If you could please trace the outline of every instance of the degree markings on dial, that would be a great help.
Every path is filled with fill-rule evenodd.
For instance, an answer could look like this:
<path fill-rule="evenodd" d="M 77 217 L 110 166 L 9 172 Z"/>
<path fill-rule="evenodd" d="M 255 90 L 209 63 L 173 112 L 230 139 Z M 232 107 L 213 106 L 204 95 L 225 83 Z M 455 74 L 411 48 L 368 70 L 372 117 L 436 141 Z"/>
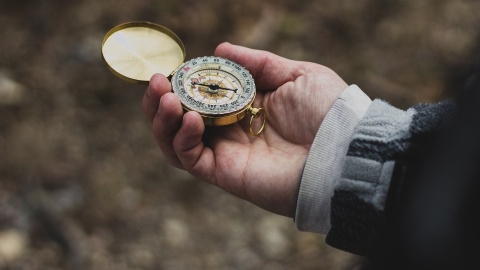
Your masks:
<path fill-rule="evenodd" d="M 208 74 L 215 74 L 216 71 L 217 76 L 220 76 L 221 73 L 225 73 L 226 75 L 222 76 L 226 79 L 233 78 L 240 84 L 242 88 L 245 88 L 245 86 L 240 79 L 230 72 L 226 70 L 222 70 L 220 69 L 218 70 L 210 68 L 205 68 L 198 72 L 198 76 L 201 77 L 202 75 L 205 76 Z M 228 80 L 232 83 L 236 83 L 233 81 L 232 81 Z M 214 71 L 212 73 L 208 72 L 210 71 Z"/>
<path fill-rule="evenodd" d="M 179 87 L 178 92 L 186 94 L 181 98 L 183 104 L 188 108 L 209 114 L 221 114 L 236 111 L 246 106 L 255 95 L 255 91 L 254 83 L 246 70 L 242 71 L 242 67 L 237 65 L 226 59 L 211 57 L 206 57 L 191 60 L 185 66 L 188 70 L 181 69 L 174 77 L 175 86 Z"/>
<path fill-rule="evenodd" d="M 219 78 L 223 78 L 219 81 L 224 83 L 227 88 L 238 90 L 238 87 L 235 87 L 239 84 L 242 85 L 241 81 L 239 80 L 234 76 L 230 73 L 225 71 L 221 71 L 211 72 L 215 70 L 209 69 L 205 69 L 200 71 L 199 70 L 197 74 L 192 74 L 192 76 L 194 75 L 200 79 L 201 81 L 202 77 L 208 81 L 208 80 L 213 81 L 218 81 Z M 192 87 L 192 84 L 187 85 Z M 227 89 L 222 89 L 225 90 L 229 90 Z M 238 80 L 238 84 L 237 83 Z"/>

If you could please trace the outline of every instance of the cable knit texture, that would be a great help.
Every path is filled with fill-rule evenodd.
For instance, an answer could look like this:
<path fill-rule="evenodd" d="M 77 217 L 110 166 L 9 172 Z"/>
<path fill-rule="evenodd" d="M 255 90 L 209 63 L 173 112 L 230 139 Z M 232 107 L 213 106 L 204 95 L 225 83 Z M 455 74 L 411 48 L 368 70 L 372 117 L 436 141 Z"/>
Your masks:
<path fill-rule="evenodd" d="M 452 114 L 454 106 L 453 102 L 448 101 L 435 104 L 426 104 L 418 105 L 406 111 L 397 109 L 382 100 L 374 100 L 368 110 L 365 116 L 356 128 L 349 146 L 342 173 L 334 192 L 331 202 L 331 228 L 327 235 L 326 242 L 332 246 L 355 254 L 368 256 L 385 230 L 387 223 L 385 207 L 396 162 L 400 157 L 405 158 L 407 152 L 413 148 L 420 149 L 424 146 L 423 143 L 434 138 L 437 133 L 442 130 Z"/>

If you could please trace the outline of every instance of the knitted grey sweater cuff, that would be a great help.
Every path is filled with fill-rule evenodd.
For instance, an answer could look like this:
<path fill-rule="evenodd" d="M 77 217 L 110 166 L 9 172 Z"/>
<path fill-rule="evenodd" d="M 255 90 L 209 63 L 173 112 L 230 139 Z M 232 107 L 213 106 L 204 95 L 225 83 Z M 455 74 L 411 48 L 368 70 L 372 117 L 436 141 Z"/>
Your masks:
<path fill-rule="evenodd" d="M 330 204 L 336 184 L 340 178 L 343 166 L 350 141 L 356 127 L 365 114 L 371 102 L 370 98 L 362 92 L 360 88 L 355 85 L 351 85 L 344 90 L 327 114 L 317 133 L 307 158 L 299 189 L 295 218 L 295 222 L 299 230 L 326 234 L 330 228 Z"/>

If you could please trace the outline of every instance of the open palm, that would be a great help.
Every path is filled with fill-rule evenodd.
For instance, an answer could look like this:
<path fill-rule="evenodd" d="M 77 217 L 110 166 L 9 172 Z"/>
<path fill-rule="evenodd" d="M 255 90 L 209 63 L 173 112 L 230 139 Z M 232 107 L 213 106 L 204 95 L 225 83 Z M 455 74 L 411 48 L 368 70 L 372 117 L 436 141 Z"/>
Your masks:
<path fill-rule="evenodd" d="M 317 131 L 326 114 L 343 89 L 347 87 L 346 83 L 330 69 L 317 64 L 289 60 L 264 51 L 259 51 L 224 43 L 217 47 L 215 56 L 227 58 L 245 66 L 251 73 L 257 85 L 257 95 L 253 106 L 265 108 L 267 119 L 265 130 L 256 138 L 249 133 L 248 119 L 225 127 L 205 127 L 201 116 L 195 112 L 184 113 L 178 98 L 171 91 L 171 85 L 163 75 L 157 74 L 151 80 L 142 102 L 142 106 L 147 116 L 152 122 L 153 132 L 158 144 L 172 165 L 181 168 L 202 179 L 274 213 L 292 217 L 294 212 L 296 194 L 306 158 Z"/>

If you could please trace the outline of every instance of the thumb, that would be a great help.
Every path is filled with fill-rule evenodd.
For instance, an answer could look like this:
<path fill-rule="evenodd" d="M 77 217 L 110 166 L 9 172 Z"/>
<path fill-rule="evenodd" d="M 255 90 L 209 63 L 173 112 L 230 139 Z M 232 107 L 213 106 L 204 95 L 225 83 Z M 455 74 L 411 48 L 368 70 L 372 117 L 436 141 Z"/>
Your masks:
<path fill-rule="evenodd" d="M 203 179 L 209 181 L 212 177 L 212 173 L 215 169 L 215 159 L 213 151 L 208 147 L 205 146 L 202 139 L 205 129 L 201 116 L 196 112 L 186 112 L 183 117 L 182 125 L 178 131 L 173 141 L 173 147 L 176 154 L 184 169 L 190 173 Z"/>

